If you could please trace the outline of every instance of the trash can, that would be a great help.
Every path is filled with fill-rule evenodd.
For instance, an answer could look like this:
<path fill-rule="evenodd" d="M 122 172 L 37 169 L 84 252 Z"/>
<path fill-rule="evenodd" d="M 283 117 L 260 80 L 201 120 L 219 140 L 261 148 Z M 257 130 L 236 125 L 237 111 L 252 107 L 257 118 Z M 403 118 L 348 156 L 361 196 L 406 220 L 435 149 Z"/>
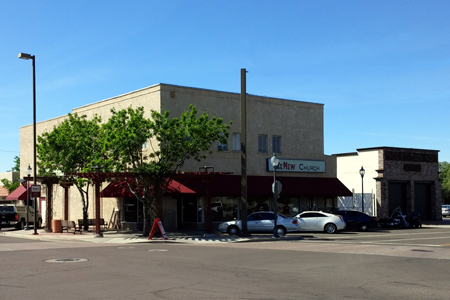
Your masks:
<path fill-rule="evenodd" d="M 52 220 L 52 232 L 55 233 L 62 233 L 62 225 L 61 220 Z"/>

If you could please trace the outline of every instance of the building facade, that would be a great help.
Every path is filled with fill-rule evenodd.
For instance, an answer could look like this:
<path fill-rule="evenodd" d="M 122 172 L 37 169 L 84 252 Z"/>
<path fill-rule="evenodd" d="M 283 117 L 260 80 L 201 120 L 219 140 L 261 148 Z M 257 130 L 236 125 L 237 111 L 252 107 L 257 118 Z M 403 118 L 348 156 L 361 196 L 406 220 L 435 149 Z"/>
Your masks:
<path fill-rule="evenodd" d="M 357 152 L 337 154 L 337 176 L 349 189 L 355 191 L 353 200 L 357 203 L 355 208 L 361 210 L 361 193 L 364 188 L 364 196 L 365 212 L 371 212 L 368 208 L 373 207 L 373 215 L 383 218 L 389 217 L 395 208 L 400 206 L 403 213 L 408 214 L 419 212 L 423 220 L 438 220 L 442 218 L 441 207 L 442 202 L 441 193 L 441 184 L 439 176 L 438 150 L 430 150 L 388 147 L 377 147 L 371 148 L 357 149 Z M 366 173 L 362 179 L 359 172 L 362 166 Z"/>
<path fill-rule="evenodd" d="M 347 196 L 350 192 L 336 178 L 336 157 L 324 155 L 323 116 L 323 104 L 312 103 L 251 95 L 247 95 L 247 174 L 249 178 L 248 206 L 250 211 L 260 209 L 270 209 L 273 205 L 273 195 L 271 189 L 271 179 L 274 173 L 268 161 L 275 151 L 281 162 L 278 179 L 284 185 L 278 203 L 279 211 L 289 215 L 294 215 L 304 210 L 311 209 L 331 210 L 336 207 L 337 196 Z M 150 117 L 151 109 L 160 112 L 169 111 L 171 117 L 179 117 L 191 104 L 195 106 L 200 114 L 205 112 L 211 116 L 223 118 L 224 122 L 232 121 L 228 143 L 224 144 L 214 143 L 213 148 L 213 153 L 200 163 L 194 160 L 187 161 L 181 171 L 186 172 L 199 172 L 206 166 L 212 171 L 220 173 L 233 173 L 226 177 L 222 176 L 220 180 L 214 183 L 212 205 L 214 223 L 235 218 L 239 199 L 240 180 L 235 179 L 240 176 L 241 166 L 240 135 L 241 131 L 240 116 L 240 94 L 164 84 L 158 84 L 143 89 L 73 109 L 72 113 L 92 117 L 96 114 L 106 121 L 111 115 L 111 108 L 118 110 L 130 107 L 144 106 L 146 117 Z M 164 226 L 169 229 L 182 228 L 201 228 L 205 218 L 205 188 L 200 184 L 186 180 L 182 183 L 196 192 L 187 194 L 168 194 L 163 201 L 164 219 Z M 142 207 L 135 198 L 109 191 L 102 194 L 102 215 L 107 221 L 114 211 L 120 211 L 121 226 L 125 228 L 135 228 L 141 221 Z M 32 126 L 21 127 L 21 175 L 25 175 L 25 166 L 32 162 Z M 69 193 L 69 219 L 74 220 L 81 218 L 82 207 L 78 191 L 72 186 Z M 64 189 L 58 186 L 53 189 L 53 217 L 58 219 L 62 218 Z M 37 135 L 50 131 L 64 120 L 67 115 L 37 123 Z M 145 151 L 150 151 L 151 147 L 143 145 Z M 109 186 L 105 181 L 101 188 Z M 223 151 L 214 151 L 219 146 Z"/>

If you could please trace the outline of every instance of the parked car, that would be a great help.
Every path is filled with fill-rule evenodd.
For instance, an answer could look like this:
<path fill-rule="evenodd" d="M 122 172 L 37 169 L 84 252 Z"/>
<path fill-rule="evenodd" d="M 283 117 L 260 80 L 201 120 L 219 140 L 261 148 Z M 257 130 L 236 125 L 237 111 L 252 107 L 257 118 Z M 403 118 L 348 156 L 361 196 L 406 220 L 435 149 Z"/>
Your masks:
<path fill-rule="evenodd" d="M 378 226 L 377 218 L 362 212 L 354 210 L 340 210 L 335 212 L 336 215 L 341 215 L 346 223 L 347 229 L 354 229 L 363 231 L 367 231 L 371 228 L 377 228 Z"/>
<path fill-rule="evenodd" d="M 23 230 L 25 226 L 27 218 L 27 211 L 28 213 L 28 224 L 34 224 L 34 209 L 31 205 L 27 207 L 23 205 L 9 204 L 4 204 L 0 206 L 0 229 L 3 227 L 15 227 L 18 229 Z M 42 217 L 38 212 L 37 217 L 37 228 L 40 228 L 42 225 Z"/>
<path fill-rule="evenodd" d="M 259 211 L 248 215 L 247 220 L 247 228 L 249 233 L 269 232 L 267 233 L 273 232 L 274 226 L 274 212 L 268 211 Z M 288 232 L 299 232 L 299 221 L 295 218 L 287 217 L 278 213 L 277 226 L 277 232 L 279 236 L 284 236 Z M 223 233 L 227 233 L 230 235 L 235 235 L 239 234 L 242 230 L 242 220 L 234 220 L 219 224 L 218 230 Z"/>
<path fill-rule="evenodd" d="M 342 230 L 346 228 L 346 224 L 342 216 L 323 212 L 321 211 L 305 211 L 295 216 L 299 221 L 300 231 L 323 231 L 330 234 L 334 233 L 339 230 Z"/>
<path fill-rule="evenodd" d="M 450 216 L 450 205 L 442 205 L 442 216 L 445 217 Z"/>

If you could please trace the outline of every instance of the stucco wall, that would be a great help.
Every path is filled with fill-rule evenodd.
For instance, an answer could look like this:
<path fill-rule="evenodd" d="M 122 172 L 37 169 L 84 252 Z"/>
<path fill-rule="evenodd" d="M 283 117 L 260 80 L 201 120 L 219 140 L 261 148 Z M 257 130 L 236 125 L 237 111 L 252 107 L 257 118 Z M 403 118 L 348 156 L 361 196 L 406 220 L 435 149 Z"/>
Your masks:
<path fill-rule="evenodd" d="M 322 177 L 336 177 L 336 162 L 334 157 L 324 155 L 323 122 L 323 105 L 319 104 L 248 95 L 247 100 L 247 175 L 268 175 L 272 173 L 266 171 L 266 159 L 272 157 L 272 135 L 281 136 L 281 153 L 277 153 L 278 158 L 322 160 L 326 161 L 326 173 L 303 173 L 301 176 Z M 183 168 L 184 171 L 198 171 L 200 166 L 214 166 L 214 172 L 232 172 L 240 175 L 241 151 L 232 151 L 232 133 L 241 133 L 240 110 L 240 94 L 200 89 L 195 89 L 170 85 L 161 85 L 161 109 L 170 111 L 171 116 L 178 116 L 188 108 L 189 104 L 194 104 L 200 114 L 205 111 L 210 117 L 214 116 L 223 118 L 226 123 L 233 122 L 229 131 L 228 150 L 218 153 L 216 149 L 217 143 L 212 146 L 213 154 L 209 156 L 203 162 L 188 161 Z M 258 153 L 258 134 L 268 134 L 268 153 Z M 284 173 L 279 176 L 300 176 L 298 173 Z"/>

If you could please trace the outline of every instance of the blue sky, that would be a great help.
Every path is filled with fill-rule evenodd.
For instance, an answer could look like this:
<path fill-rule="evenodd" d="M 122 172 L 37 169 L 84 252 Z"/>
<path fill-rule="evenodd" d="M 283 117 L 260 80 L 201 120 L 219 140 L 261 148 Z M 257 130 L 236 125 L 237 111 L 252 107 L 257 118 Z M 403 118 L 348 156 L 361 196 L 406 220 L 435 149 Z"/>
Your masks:
<path fill-rule="evenodd" d="M 114 1 L 2 0 L 0 15 L 0 173 L 12 169 L 14 156 L 20 153 L 20 127 L 32 124 L 32 74 L 31 61 L 17 59 L 20 52 L 36 55 L 37 122 L 67 114 L 74 108 L 159 83 L 164 83 L 240 93 L 240 68 L 247 68 L 247 93 L 324 104 L 325 154 L 352 152 L 359 148 L 386 146 L 440 150 L 439 161 L 450 161 L 449 107 L 450 101 L 450 1 L 345 1 L 232 1 Z"/>

